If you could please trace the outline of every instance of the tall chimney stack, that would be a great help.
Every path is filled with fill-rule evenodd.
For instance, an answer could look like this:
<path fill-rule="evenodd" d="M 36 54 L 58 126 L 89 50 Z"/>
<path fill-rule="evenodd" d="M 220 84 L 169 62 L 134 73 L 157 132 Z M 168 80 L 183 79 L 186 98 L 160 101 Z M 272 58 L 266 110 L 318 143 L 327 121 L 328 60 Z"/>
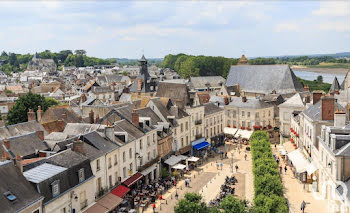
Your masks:
<path fill-rule="evenodd" d="M 89 120 L 90 124 L 93 124 L 94 122 L 94 113 L 92 109 L 89 113 Z"/>
<path fill-rule="evenodd" d="M 313 95 L 312 100 L 313 98 L 313 106 L 315 104 L 319 101 L 320 101 L 323 94 L 323 91 L 314 91 L 312 95 Z"/>
<path fill-rule="evenodd" d="M 41 108 L 41 106 L 38 106 L 37 114 L 37 118 L 38 122 L 40 122 L 42 118 L 42 114 L 43 112 Z"/>
<path fill-rule="evenodd" d="M 340 112 L 338 108 L 337 110 L 334 114 L 334 125 L 335 127 L 339 127 L 340 128 L 345 126 L 346 124 L 346 117 L 347 117 L 345 112 L 342 109 Z"/>
<path fill-rule="evenodd" d="M 36 120 L 34 111 L 31 109 L 29 109 L 28 113 L 27 111 L 28 121 L 32 121 Z"/>
<path fill-rule="evenodd" d="M 321 119 L 324 120 L 334 120 L 335 104 L 335 100 L 333 96 L 323 96 L 321 99 Z"/>
<path fill-rule="evenodd" d="M 77 140 L 73 142 L 73 151 L 83 154 L 85 154 L 83 146 L 84 142 L 83 142 L 78 138 Z"/>
<path fill-rule="evenodd" d="M 132 112 L 132 122 L 137 126 L 139 126 L 139 116 L 138 112 L 134 109 Z"/>
<path fill-rule="evenodd" d="M 9 151 L 10 147 L 10 141 L 6 138 L 4 138 L 3 142 L 7 150 L 8 149 Z"/>

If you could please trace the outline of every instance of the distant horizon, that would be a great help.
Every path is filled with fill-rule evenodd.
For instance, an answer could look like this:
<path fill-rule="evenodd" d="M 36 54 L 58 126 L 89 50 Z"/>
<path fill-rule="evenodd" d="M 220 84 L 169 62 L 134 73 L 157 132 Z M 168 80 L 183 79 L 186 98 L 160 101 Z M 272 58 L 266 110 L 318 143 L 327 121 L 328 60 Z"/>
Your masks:
<path fill-rule="evenodd" d="M 350 26 L 347 22 L 350 18 L 350 2 L 341 1 L 203 1 L 32 1 L 3 1 L 0 5 L 1 12 L 0 17 L 3 21 L 0 30 L 0 47 L 5 50 L 9 50 L 16 53 L 30 53 L 41 52 L 48 48 L 54 52 L 66 49 L 86 49 L 87 55 L 102 58 L 140 58 L 143 53 L 149 58 L 161 58 L 168 54 L 183 53 L 193 55 L 202 55 L 221 56 L 231 58 L 237 58 L 243 54 L 250 58 L 274 56 L 328 54 L 334 52 L 344 52 L 350 49 Z"/>

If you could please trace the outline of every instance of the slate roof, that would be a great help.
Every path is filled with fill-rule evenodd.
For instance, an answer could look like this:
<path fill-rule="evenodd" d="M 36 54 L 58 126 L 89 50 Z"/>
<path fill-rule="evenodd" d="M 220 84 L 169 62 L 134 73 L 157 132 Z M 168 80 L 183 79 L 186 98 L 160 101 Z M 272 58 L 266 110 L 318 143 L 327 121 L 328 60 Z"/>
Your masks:
<path fill-rule="evenodd" d="M 190 80 L 191 87 L 197 89 L 207 89 L 208 85 L 210 87 L 220 87 L 225 83 L 225 79 L 221 76 L 203 76 L 199 77 L 191 77 Z"/>
<path fill-rule="evenodd" d="M 321 121 L 321 101 L 320 101 L 315 104 L 310 106 L 310 107 L 303 111 L 303 113 L 309 117 L 311 119 L 315 121 Z M 338 102 L 335 102 L 334 111 L 336 111 L 336 109 L 343 110 L 345 111 L 345 108 L 341 106 Z"/>
<path fill-rule="evenodd" d="M 128 134 L 128 140 L 125 142 L 128 143 L 144 136 L 144 134 L 140 129 L 135 126 L 130 122 L 124 119 L 116 122 L 115 123 L 114 130 L 117 132 L 127 132 Z"/>
<path fill-rule="evenodd" d="M 273 107 L 273 105 L 269 103 L 265 103 L 265 102 L 260 100 L 256 98 L 247 98 L 246 102 L 242 102 L 242 98 L 240 97 L 232 97 L 231 100 L 232 101 L 228 104 L 231 106 L 233 106 L 241 108 L 246 108 L 261 109 L 271 107 Z"/>
<path fill-rule="evenodd" d="M 187 86 L 185 84 L 171 83 L 163 82 L 159 82 L 157 91 L 155 95 L 157 97 L 166 97 L 171 99 L 173 103 L 174 103 L 181 108 L 184 108 L 189 102 L 189 95 Z"/>
<path fill-rule="evenodd" d="M 205 115 L 209 115 L 217 112 L 223 111 L 224 109 L 219 107 L 213 103 L 206 103 L 208 104 L 204 104 L 204 113 Z"/>
<path fill-rule="evenodd" d="M 104 125 L 98 124 L 77 123 L 76 123 L 68 123 L 66 126 L 65 130 L 63 132 L 66 134 L 70 137 L 79 135 L 84 134 L 101 129 L 105 126 Z"/>
<path fill-rule="evenodd" d="M 299 93 L 296 93 L 296 94 L 283 103 L 278 106 L 281 107 L 296 107 L 303 108 L 305 106 L 301 96 Z"/>
<path fill-rule="evenodd" d="M 59 106 L 54 106 L 47 109 L 44 113 L 40 122 L 45 123 L 56 120 L 63 120 L 68 123 L 80 123 L 81 121 L 79 117 L 73 110 L 71 106 L 67 105 L 61 105 Z M 67 119 L 63 119 L 62 114 L 64 114 L 65 112 Z"/>
<path fill-rule="evenodd" d="M 30 133 L 37 131 L 44 131 L 44 135 L 47 135 L 47 133 L 43 126 L 36 121 L 27 121 L 29 122 L 25 122 L 17 124 L 6 126 L 0 128 L 0 140 L 3 140 L 4 138 L 8 138 L 20 135 L 22 135 Z"/>
<path fill-rule="evenodd" d="M 26 179 L 21 173 L 19 169 L 10 161 L 7 161 L 0 164 L 0 200 L 1 212 L 6 213 L 11 213 L 19 211 L 23 208 L 33 204 L 33 203 L 38 201 L 43 198 L 30 183 Z M 3 194 L 9 191 L 16 197 L 16 201 L 9 201 Z"/>
<path fill-rule="evenodd" d="M 248 92 L 268 94 L 274 90 L 280 94 L 294 93 L 299 91 L 303 91 L 303 87 L 293 72 L 288 65 L 235 65 L 231 66 L 229 74 L 226 82 L 226 86 L 233 86 L 239 84 L 242 91 Z"/>
<path fill-rule="evenodd" d="M 24 135 L 16 136 L 8 139 L 10 143 L 10 147 L 9 151 L 13 158 L 15 158 L 17 154 L 18 155 L 23 157 L 24 159 L 31 158 L 36 156 L 36 151 L 39 150 L 45 151 L 50 150 L 49 146 L 45 142 L 41 140 L 36 132 L 35 132 Z M 4 144 L 2 140 L 0 145 L 4 146 Z M 0 152 L 2 152 L 2 148 L 1 150 Z"/>
<path fill-rule="evenodd" d="M 95 131 L 91 132 L 81 136 L 81 140 L 89 144 L 97 149 L 102 151 L 103 153 L 107 153 L 112 151 L 120 147 L 120 146 L 104 138 Z"/>
<path fill-rule="evenodd" d="M 329 90 L 329 93 L 333 92 L 340 91 L 341 88 L 338 81 L 337 77 L 335 77 Z"/>

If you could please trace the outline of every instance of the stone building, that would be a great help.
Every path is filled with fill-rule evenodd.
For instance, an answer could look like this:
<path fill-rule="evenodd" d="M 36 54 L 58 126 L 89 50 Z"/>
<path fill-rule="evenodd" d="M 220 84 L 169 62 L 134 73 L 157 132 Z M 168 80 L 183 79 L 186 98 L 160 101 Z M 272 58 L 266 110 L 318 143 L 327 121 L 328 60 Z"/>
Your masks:
<path fill-rule="evenodd" d="M 57 67 L 56 64 L 53 59 L 43 59 L 39 58 L 37 52 L 32 59 L 28 64 L 27 69 L 29 71 L 38 71 L 43 72 L 54 73 L 57 71 Z"/>

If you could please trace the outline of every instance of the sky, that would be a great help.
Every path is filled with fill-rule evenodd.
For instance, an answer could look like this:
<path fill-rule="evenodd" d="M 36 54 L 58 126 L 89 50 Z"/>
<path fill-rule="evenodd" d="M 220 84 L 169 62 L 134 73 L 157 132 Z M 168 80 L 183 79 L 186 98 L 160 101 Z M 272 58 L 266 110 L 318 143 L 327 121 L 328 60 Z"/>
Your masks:
<path fill-rule="evenodd" d="M 4 50 L 17 53 L 33 53 L 48 50 L 53 51 L 83 49 L 87 51 L 87 55 L 104 58 L 140 58 L 143 52 L 147 58 L 156 58 L 171 54 L 183 53 L 195 55 L 202 55 L 221 56 L 239 58 L 243 53 L 249 57 L 333 53 L 350 51 L 350 1 L 279 1 L 275 0 L 263 1 L 167 1 L 57 1 L 37 1 L 0 2 L 0 51 Z"/>

